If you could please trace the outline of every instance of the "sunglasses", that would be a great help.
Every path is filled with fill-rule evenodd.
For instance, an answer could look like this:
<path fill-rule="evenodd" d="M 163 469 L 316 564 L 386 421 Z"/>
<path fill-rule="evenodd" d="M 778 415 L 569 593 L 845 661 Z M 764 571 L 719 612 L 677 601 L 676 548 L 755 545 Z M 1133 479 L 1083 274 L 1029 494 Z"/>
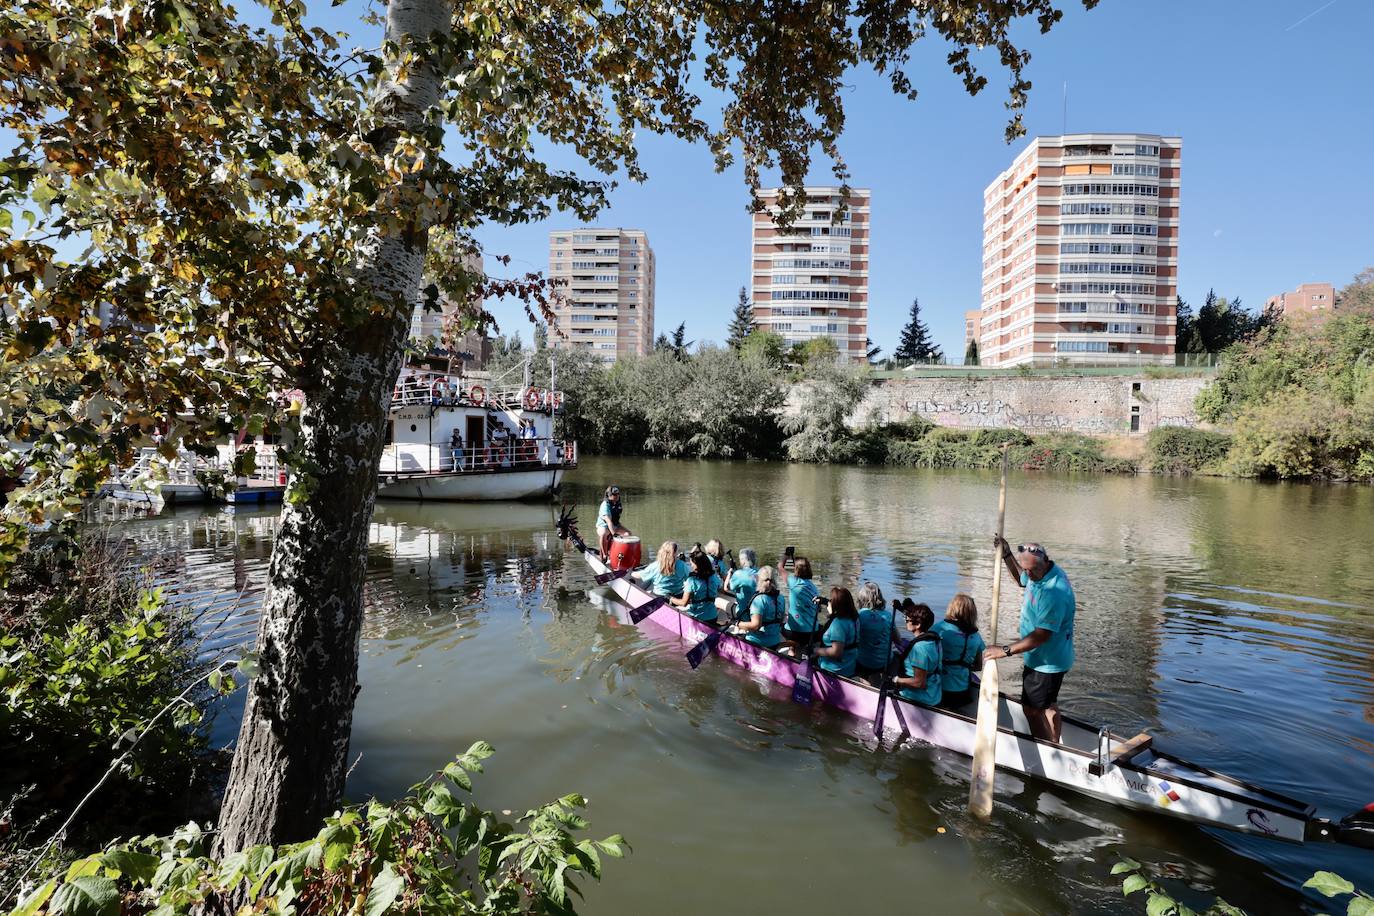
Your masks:
<path fill-rule="evenodd" d="M 1035 546 L 1017 545 L 1016 552 L 1021 553 L 1026 553 L 1043 558 L 1047 557 L 1046 551 L 1041 546 Z"/>

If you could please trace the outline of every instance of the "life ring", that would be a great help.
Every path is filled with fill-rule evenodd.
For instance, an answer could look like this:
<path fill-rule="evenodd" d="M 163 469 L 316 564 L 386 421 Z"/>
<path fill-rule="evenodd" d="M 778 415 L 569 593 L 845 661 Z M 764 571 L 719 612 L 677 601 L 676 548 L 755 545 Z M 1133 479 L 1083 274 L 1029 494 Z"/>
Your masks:
<path fill-rule="evenodd" d="M 531 387 L 526 389 L 524 394 L 523 401 L 524 405 L 527 410 L 536 410 L 540 405 L 542 398 L 542 393 L 540 389 Z"/>
<path fill-rule="evenodd" d="M 470 388 L 468 393 L 469 399 L 474 406 L 482 407 L 485 402 L 485 389 L 479 385 L 475 385 Z"/>

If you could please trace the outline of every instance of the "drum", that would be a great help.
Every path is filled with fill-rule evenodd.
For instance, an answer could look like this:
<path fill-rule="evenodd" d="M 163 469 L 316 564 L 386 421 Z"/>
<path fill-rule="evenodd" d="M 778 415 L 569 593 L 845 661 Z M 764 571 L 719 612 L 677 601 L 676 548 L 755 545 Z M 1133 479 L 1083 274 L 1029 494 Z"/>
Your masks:
<path fill-rule="evenodd" d="M 641 562 L 641 547 L 640 538 L 633 536 L 618 536 L 613 538 L 608 560 L 611 569 L 616 571 L 636 568 Z"/>

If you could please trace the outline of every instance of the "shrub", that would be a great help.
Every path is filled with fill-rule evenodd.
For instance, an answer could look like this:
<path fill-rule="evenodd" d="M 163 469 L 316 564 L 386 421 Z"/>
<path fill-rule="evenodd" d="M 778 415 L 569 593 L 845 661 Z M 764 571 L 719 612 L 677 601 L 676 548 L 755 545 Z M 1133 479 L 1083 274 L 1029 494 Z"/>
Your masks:
<path fill-rule="evenodd" d="M 163 916 L 227 910 L 226 898 L 246 890 L 251 912 L 508 914 L 523 913 L 573 914 L 579 876 L 600 879 L 602 856 L 621 857 L 628 845 L 618 835 L 599 841 L 575 839 L 573 834 L 587 826 L 578 811 L 587 805 L 582 796 L 569 795 L 525 813 L 521 831 L 454 794 L 472 791 L 471 773 L 480 772 L 492 748 L 478 741 L 464 754 L 395 803 L 352 806 L 327 819 L 321 831 L 311 841 L 277 847 L 259 846 L 214 862 L 204 853 L 209 840 L 194 823 L 169 836 L 135 839 L 73 863 L 62 880 L 52 879 L 27 895 L 20 911 L 33 913 L 46 903 L 53 912 L 155 912 Z"/>
<path fill-rule="evenodd" d="M 1231 446 L 1231 438 L 1223 433 L 1180 427 L 1162 427 L 1151 431 L 1148 438 L 1146 456 L 1150 469 L 1156 473 L 1179 474 L 1187 475 L 1203 471 L 1216 471 L 1226 458 Z"/>
<path fill-rule="evenodd" d="M 1038 470 L 1083 472 L 1134 473 L 1137 469 L 1132 461 L 1122 458 L 1109 458 L 1104 455 L 1101 441 L 1076 433 L 1051 433 L 1033 439 L 1031 443 L 1015 447 L 1011 451 L 1011 462 L 1025 470 Z"/>

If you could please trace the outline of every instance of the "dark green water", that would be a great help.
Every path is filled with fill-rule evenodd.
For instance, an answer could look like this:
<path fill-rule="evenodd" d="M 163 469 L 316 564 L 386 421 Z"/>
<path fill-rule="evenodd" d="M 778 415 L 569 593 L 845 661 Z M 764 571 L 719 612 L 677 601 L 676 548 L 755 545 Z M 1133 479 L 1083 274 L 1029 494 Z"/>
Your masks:
<path fill-rule="evenodd" d="M 1166 867 L 1186 880 L 1201 901 L 1217 892 L 1254 913 L 1294 911 L 1314 903 L 1295 890 L 1314 870 L 1333 869 L 1374 890 L 1374 853 L 1335 847 L 1297 847 L 1209 832 L 1000 776 L 994 820 L 984 827 L 965 818 L 968 760 L 927 746 L 877 752 L 856 721 L 824 709 L 807 710 L 716 659 L 691 672 L 677 643 L 618 624 L 587 597 L 593 584 L 582 560 L 564 555 L 547 506 L 383 503 L 373 523 L 369 595 L 350 794 L 393 796 L 481 736 L 498 748 L 477 793 L 486 807 L 519 811 L 572 790 L 588 795 L 594 834 L 624 833 L 635 852 L 589 891 L 587 913 L 612 914 L 784 911 L 798 915 L 857 911 L 996 912 L 1144 912 L 1144 900 L 1124 901 L 1109 871 L 1119 853 Z M 1007 538 L 1043 542 L 1077 589 L 1077 665 L 1064 684 L 1064 708 L 1127 732 L 1149 728 L 1160 746 L 1220 770 L 1314 802 L 1325 815 L 1342 815 L 1374 798 L 1374 489 L 1260 484 L 1232 481 L 1012 475 Z M 956 591 L 970 591 L 986 614 L 997 485 L 993 474 L 829 467 L 591 459 L 571 477 L 566 495 L 590 530 L 601 486 L 616 481 L 626 492 L 625 522 L 649 544 L 668 537 L 754 547 L 769 561 L 788 543 L 814 560 L 818 583 L 877 581 L 889 596 L 910 595 L 940 609 Z M 263 583 L 275 516 L 184 511 L 134 525 L 141 536 L 181 551 L 184 599 L 202 602 Z M 222 642 L 252 641 L 251 599 L 217 633 Z M 1002 633 L 1015 630 L 1017 589 L 1005 590 Z M 225 743 L 237 732 L 232 705 L 216 725 Z"/>

